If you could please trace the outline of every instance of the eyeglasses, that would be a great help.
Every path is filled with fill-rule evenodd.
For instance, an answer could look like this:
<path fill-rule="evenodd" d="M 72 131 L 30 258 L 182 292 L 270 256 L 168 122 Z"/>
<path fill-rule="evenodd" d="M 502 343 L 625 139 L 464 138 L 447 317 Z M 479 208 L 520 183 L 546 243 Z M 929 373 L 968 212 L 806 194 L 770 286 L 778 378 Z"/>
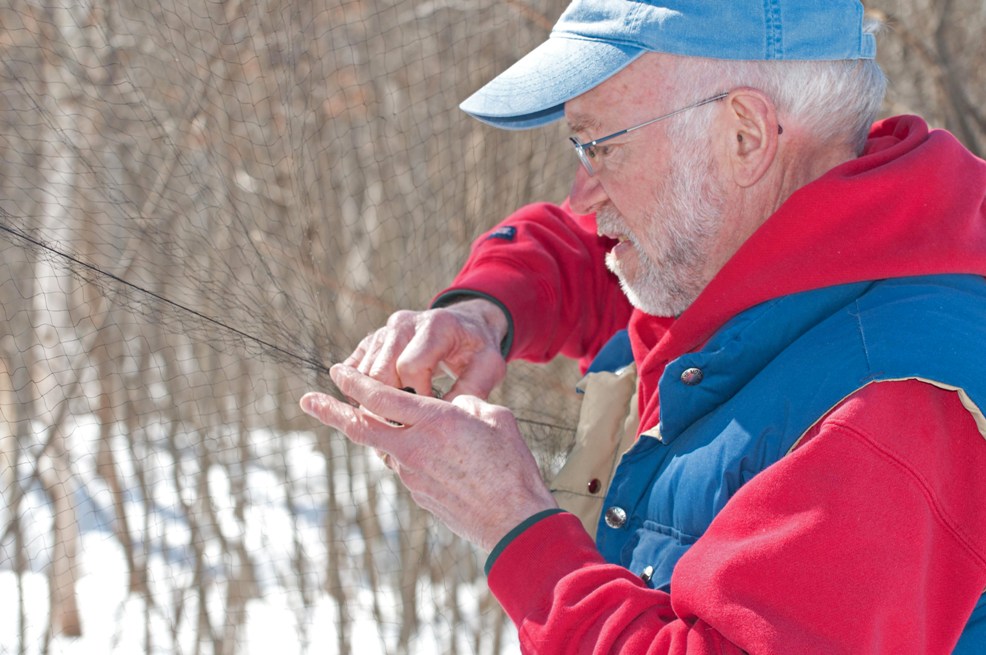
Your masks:
<path fill-rule="evenodd" d="M 580 162 L 591 177 L 595 174 L 592 164 L 592 160 L 597 158 L 596 147 L 605 142 L 629 133 L 652 124 L 674 116 L 685 111 L 724 99 L 728 96 L 728 92 L 723 92 L 645 122 L 619 131 L 587 143 L 581 143 L 575 136 L 570 138 Z"/>

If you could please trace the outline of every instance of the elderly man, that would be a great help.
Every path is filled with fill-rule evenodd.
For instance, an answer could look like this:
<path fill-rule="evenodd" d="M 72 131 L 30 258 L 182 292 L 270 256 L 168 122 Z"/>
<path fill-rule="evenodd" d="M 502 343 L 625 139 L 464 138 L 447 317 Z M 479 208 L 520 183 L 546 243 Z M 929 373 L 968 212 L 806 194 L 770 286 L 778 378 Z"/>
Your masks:
<path fill-rule="evenodd" d="M 535 127 L 565 116 L 580 163 L 566 204 L 526 206 L 478 241 L 457 280 L 426 312 L 399 312 L 331 373 L 354 407 L 315 392 L 302 398 L 303 410 L 382 453 L 416 500 L 460 535 L 488 551 L 489 586 L 519 629 L 522 648 L 529 653 L 922 653 L 981 652 L 986 642 L 986 378 L 986 220 L 986 164 L 916 117 L 899 117 L 871 125 L 885 86 L 856 0 L 662 1 L 575 0 L 544 43 L 462 104 L 465 112 L 505 129 Z M 481 401 L 504 376 L 505 358 L 550 359 L 559 353 L 594 362 L 586 379 L 620 391 L 584 410 L 579 448 L 614 447 L 629 433 L 630 446 L 613 472 L 607 451 L 548 489 L 507 410 Z M 439 364 L 459 376 L 445 400 L 426 397 Z M 615 408 L 619 416 L 599 421 L 595 413 Z"/>

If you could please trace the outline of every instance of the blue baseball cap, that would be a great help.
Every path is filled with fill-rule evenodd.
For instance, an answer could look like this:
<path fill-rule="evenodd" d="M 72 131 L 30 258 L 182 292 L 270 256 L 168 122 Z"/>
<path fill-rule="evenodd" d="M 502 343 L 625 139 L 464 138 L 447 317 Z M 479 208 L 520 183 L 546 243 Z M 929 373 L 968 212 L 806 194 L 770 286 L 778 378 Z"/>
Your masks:
<path fill-rule="evenodd" d="M 863 5 L 857 0 L 574 0 L 560 17 L 547 40 L 464 101 L 459 108 L 481 121 L 504 129 L 525 129 L 544 125 L 563 117 L 565 102 L 597 86 L 648 51 L 707 58 L 742 60 L 841 60 L 875 58 L 875 37 L 863 28 Z"/>

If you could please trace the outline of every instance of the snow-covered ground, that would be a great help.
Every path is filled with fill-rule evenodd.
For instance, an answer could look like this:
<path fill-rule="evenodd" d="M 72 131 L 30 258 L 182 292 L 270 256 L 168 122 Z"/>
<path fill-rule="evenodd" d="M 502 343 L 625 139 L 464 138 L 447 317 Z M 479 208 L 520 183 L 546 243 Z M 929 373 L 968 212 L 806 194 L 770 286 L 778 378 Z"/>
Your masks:
<path fill-rule="evenodd" d="M 263 430 L 248 434 L 249 462 L 242 464 L 220 449 L 232 447 L 213 435 L 200 440 L 182 434 L 180 450 L 165 437 L 167 426 L 149 426 L 137 441 L 118 435 L 110 443 L 126 493 L 126 511 L 138 556 L 146 558 L 148 594 L 130 593 L 125 549 L 116 533 L 112 492 L 95 470 L 99 428 L 94 419 L 82 417 L 68 433 L 75 511 L 79 529 L 77 596 L 83 636 L 48 638 L 52 508 L 38 482 L 30 480 L 36 464 L 22 454 L 19 475 L 27 490 L 19 508 L 28 570 L 15 574 L 11 535 L 0 546 L 0 654 L 66 654 L 213 653 L 225 634 L 224 652 L 246 655 L 340 654 L 343 646 L 360 655 L 475 653 L 495 655 L 494 643 L 502 643 L 501 653 L 518 652 L 512 630 L 506 626 L 496 640 L 497 611 L 490 608 L 480 558 L 442 530 L 409 519 L 393 477 L 374 457 L 355 456 L 341 438 L 329 438 L 328 450 L 315 448 L 315 433 L 274 434 Z M 399 579 L 411 560 L 426 561 L 436 558 L 415 581 L 417 628 L 407 650 L 398 647 L 403 618 Z M 243 620 L 236 622 L 226 600 L 231 576 L 243 570 L 238 553 L 247 554 L 254 584 L 242 608 Z M 335 558 L 344 606 L 328 590 L 327 506 L 344 514 L 333 519 L 340 531 Z M 371 505 L 378 538 L 369 544 L 356 526 Z M 401 530 L 421 530 L 424 553 L 409 552 Z M 481 571 L 474 579 L 449 581 L 433 574 L 438 571 Z M 208 452 L 213 463 L 202 476 L 203 443 L 221 450 Z M 9 523 L 11 509 L 0 502 L 0 534 Z M 143 476 L 148 499 L 141 498 L 138 474 Z M 239 623 L 235 639 L 227 637 L 232 623 Z M 334 473 L 327 476 L 325 451 Z M 441 560 L 450 556 L 468 563 Z M 341 643 L 339 629 L 347 630 Z"/>

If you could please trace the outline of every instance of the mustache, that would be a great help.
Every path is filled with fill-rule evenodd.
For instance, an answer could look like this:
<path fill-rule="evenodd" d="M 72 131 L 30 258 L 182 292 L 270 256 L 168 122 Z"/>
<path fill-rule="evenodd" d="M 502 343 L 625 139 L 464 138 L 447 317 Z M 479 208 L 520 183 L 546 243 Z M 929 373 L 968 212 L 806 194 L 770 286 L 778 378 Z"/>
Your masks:
<path fill-rule="evenodd" d="M 617 236 L 626 238 L 633 241 L 633 237 L 623 228 L 625 221 L 620 213 L 610 205 L 606 205 L 597 210 L 595 218 L 598 233 L 610 236 Z"/>

